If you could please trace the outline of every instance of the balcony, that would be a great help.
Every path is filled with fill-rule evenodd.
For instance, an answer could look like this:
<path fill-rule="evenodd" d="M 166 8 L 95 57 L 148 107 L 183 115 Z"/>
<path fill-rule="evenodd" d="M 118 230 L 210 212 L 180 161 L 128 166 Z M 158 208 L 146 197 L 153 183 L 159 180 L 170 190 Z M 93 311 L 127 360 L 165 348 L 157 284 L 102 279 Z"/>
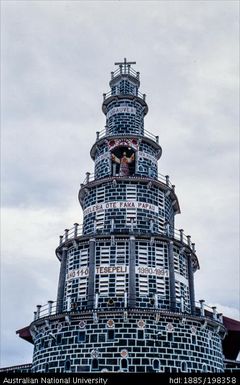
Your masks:
<path fill-rule="evenodd" d="M 130 227 L 124 228 L 112 228 L 109 232 L 105 229 L 95 231 L 94 225 L 91 232 L 87 233 L 84 232 L 84 228 L 83 224 L 74 223 L 74 227 L 64 230 L 64 234 L 59 237 L 60 238 L 59 247 L 63 246 L 69 241 L 75 240 L 79 237 L 86 236 L 107 235 L 111 235 L 128 234 L 132 233 L 136 235 L 142 236 L 147 234 L 142 232 L 144 231 Z M 163 236 L 180 242 L 185 245 L 191 249 L 193 253 L 196 253 L 195 247 L 195 243 L 191 242 L 191 235 L 185 235 L 183 229 L 169 229 L 167 226 L 166 229 L 163 233 L 155 233 L 157 234 L 151 232 L 151 228 L 149 228 L 147 235 L 152 236 L 159 236 L 163 235 Z"/>
<path fill-rule="evenodd" d="M 86 176 L 81 186 L 83 186 L 95 181 L 101 180 L 109 178 L 115 178 L 119 180 L 123 179 L 124 181 L 126 178 L 130 180 L 139 179 L 145 180 L 147 179 L 151 181 L 152 180 L 154 180 L 162 183 L 173 190 L 174 193 L 175 191 L 175 185 L 171 185 L 173 184 L 171 183 L 168 175 L 165 175 L 158 173 L 156 178 L 154 177 L 138 175 L 137 174 L 128 176 L 120 177 L 121 176 L 107 175 L 106 176 L 96 179 L 95 178 L 95 174 L 93 173 L 86 172 Z"/>
<path fill-rule="evenodd" d="M 208 321 L 214 321 L 223 324 L 223 318 L 222 313 L 218 313 L 215 306 L 209 307 L 211 306 L 206 305 L 204 300 L 196 301 L 195 304 L 195 314 L 191 314 L 189 310 L 187 313 L 184 309 L 185 305 L 183 299 L 178 299 L 176 308 L 173 312 L 170 308 L 170 302 L 168 308 L 164 303 L 158 302 L 157 304 L 149 305 L 149 308 L 143 307 L 138 307 L 130 308 L 127 306 L 120 308 L 115 308 L 113 307 L 109 308 L 109 311 L 118 313 L 121 311 L 137 312 L 146 313 L 152 312 L 159 313 L 164 315 L 165 313 L 169 316 L 171 313 L 175 315 L 181 315 L 183 323 L 189 317 L 199 317 L 205 320 L 206 325 Z M 52 301 L 48 301 L 48 303 L 42 306 L 37 304 L 37 309 L 34 313 L 34 321 L 45 318 L 46 317 L 58 315 L 58 314 L 81 313 L 85 315 L 89 314 L 106 313 L 107 311 L 106 309 L 102 309 L 102 305 L 93 309 L 86 309 L 85 307 L 79 308 L 74 305 L 77 305 L 69 300 L 67 304 L 67 308 L 63 312 L 59 313 L 57 311 L 57 303 Z M 165 302 L 166 298 L 158 297 Z"/>
<path fill-rule="evenodd" d="M 118 77 L 122 75 L 127 75 L 131 76 L 137 80 L 139 80 L 140 76 L 140 73 L 136 71 L 132 68 L 130 64 L 124 63 L 119 65 L 119 68 L 118 68 L 114 71 L 111 72 L 111 80 L 113 80 Z"/>
<path fill-rule="evenodd" d="M 140 99 L 144 102 L 146 101 L 146 94 L 142 94 L 141 92 L 137 90 L 133 92 L 130 92 L 129 90 L 125 92 L 121 90 L 121 92 L 119 88 L 115 88 L 117 89 L 113 89 L 106 93 L 103 93 L 103 102 L 105 102 L 108 98 L 118 96 L 124 97 L 125 96 L 129 96 L 136 97 Z"/>
<path fill-rule="evenodd" d="M 145 129 L 144 130 L 143 135 L 141 130 L 139 130 L 139 133 L 132 133 L 132 134 L 128 132 L 124 133 L 119 132 L 118 134 L 112 132 L 112 129 L 106 126 L 105 127 L 105 128 L 101 130 L 96 132 L 96 141 L 97 141 L 103 138 L 108 137 L 114 136 L 119 137 L 119 136 L 124 137 L 124 136 L 129 137 L 138 135 L 142 137 L 145 137 L 149 139 L 158 144 L 159 144 L 159 136 L 156 136 L 150 132 Z"/>

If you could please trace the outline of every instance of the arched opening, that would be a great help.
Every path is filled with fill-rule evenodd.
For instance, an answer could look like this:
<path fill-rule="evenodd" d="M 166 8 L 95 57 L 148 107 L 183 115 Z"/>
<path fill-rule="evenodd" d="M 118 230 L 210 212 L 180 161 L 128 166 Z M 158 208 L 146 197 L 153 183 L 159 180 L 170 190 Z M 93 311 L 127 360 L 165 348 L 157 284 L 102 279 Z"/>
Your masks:
<path fill-rule="evenodd" d="M 184 361 L 184 362 L 181 363 L 181 371 L 184 372 L 188 372 L 187 364 L 188 363 Z"/>
<path fill-rule="evenodd" d="M 69 359 L 68 358 L 65 362 L 65 371 L 70 371 L 71 369 L 71 363 Z"/>
<path fill-rule="evenodd" d="M 121 146 L 116 148 L 112 150 L 111 154 L 112 164 L 112 175 L 115 176 L 130 176 L 135 174 L 135 152 L 132 148 L 128 147 Z"/>
<path fill-rule="evenodd" d="M 107 340 L 110 341 L 114 341 L 115 337 L 115 333 L 114 329 L 108 329 L 107 332 Z"/>
<path fill-rule="evenodd" d="M 98 359 L 97 358 L 93 358 L 92 361 L 92 366 L 91 364 L 92 370 L 98 370 Z"/>
<path fill-rule="evenodd" d="M 127 358 L 122 358 L 121 361 L 121 370 L 124 371 L 128 371 L 128 362 Z"/>
<path fill-rule="evenodd" d="M 202 372 L 204 373 L 208 372 L 207 367 L 208 366 L 204 363 L 202 366 Z"/>
<path fill-rule="evenodd" d="M 158 372 L 160 371 L 160 361 L 158 359 L 154 359 L 152 365 L 154 370 Z"/>

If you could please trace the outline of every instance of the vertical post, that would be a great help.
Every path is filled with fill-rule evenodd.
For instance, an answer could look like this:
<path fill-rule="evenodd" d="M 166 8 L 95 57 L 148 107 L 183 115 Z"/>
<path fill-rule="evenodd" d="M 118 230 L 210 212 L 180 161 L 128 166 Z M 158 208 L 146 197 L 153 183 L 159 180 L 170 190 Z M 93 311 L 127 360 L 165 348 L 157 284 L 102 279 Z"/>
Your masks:
<path fill-rule="evenodd" d="M 111 232 L 115 231 L 114 230 L 114 218 L 112 218 L 111 221 Z"/>
<path fill-rule="evenodd" d="M 213 313 L 213 319 L 216 320 L 217 320 L 217 312 L 216 308 L 217 310 L 216 306 L 214 306 L 212 307 Z"/>
<path fill-rule="evenodd" d="M 64 239 L 65 238 L 64 240 L 67 241 L 68 239 L 68 235 L 69 229 L 65 229 L 64 231 L 65 235 Z"/>
<path fill-rule="evenodd" d="M 175 194 L 175 185 L 172 185 L 172 189 Z"/>
<path fill-rule="evenodd" d="M 191 248 L 191 237 L 189 234 L 187 237 L 187 242 L 189 247 Z"/>
<path fill-rule="evenodd" d="M 90 177 L 90 173 L 88 172 L 86 172 L 86 184 L 90 183 L 89 182 Z"/>
<path fill-rule="evenodd" d="M 192 243 L 192 250 L 195 254 L 196 253 L 195 244 L 196 243 Z"/>
<path fill-rule="evenodd" d="M 34 311 L 34 321 L 37 320 L 37 311 Z"/>
<path fill-rule="evenodd" d="M 127 308 L 128 302 L 128 298 L 126 290 L 124 293 L 124 308 Z"/>
<path fill-rule="evenodd" d="M 180 236 L 180 240 L 183 244 L 183 234 L 184 230 L 182 229 L 179 230 Z"/>
<path fill-rule="evenodd" d="M 129 270 L 129 293 L 128 299 L 129 307 L 135 307 L 136 303 L 136 275 L 135 271 L 136 261 L 136 252 L 135 237 L 131 235 L 130 237 L 129 244 L 130 255 Z"/>
<path fill-rule="evenodd" d="M 156 136 L 156 143 L 159 143 L 159 136 Z"/>
<path fill-rule="evenodd" d="M 77 238 L 78 234 L 78 228 L 79 224 L 78 223 L 74 223 L 74 238 Z"/>
<path fill-rule="evenodd" d="M 59 246 L 61 246 L 63 242 L 63 237 L 61 234 L 59 237 Z"/>
<path fill-rule="evenodd" d="M 205 300 L 199 300 L 200 306 L 200 313 L 201 317 L 205 317 L 205 311 L 204 306 Z"/>
<path fill-rule="evenodd" d="M 39 319 L 40 318 L 40 314 L 41 308 L 43 306 L 40 305 L 35 306 L 37 307 L 36 318 Z"/>
<path fill-rule="evenodd" d="M 111 75 L 111 81 L 114 77 L 114 72 L 112 70 Z"/>
<path fill-rule="evenodd" d="M 137 72 L 137 79 L 139 79 L 140 72 Z"/>
<path fill-rule="evenodd" d="M 98 130 L 96 133 L 96 139 L 98 142 L 100 133 Z"/>
<path fill-rule="evenodd" d="M 219 322 L 223 323 L 223 315 L 224 314 L 220 313 L 219 312 L 218 317 Z"/>
<path fill-rule="evenodd" d="M 98 301 L 99 295 L 96 291 L 95 296 L 94 308 L 97 309 L 98 307 Z"/>
<path fill-rule="evenodd" d="M 169 263 L 169 275 L 170 293 L 170 307 L 172 311 L 175 311 L 176 309 L 176 298 L 175 281 L 174 264 L 173 247 L 173 243 L 171 240 L 168 245 Z"/>
<path fill-rule="evenodd" d="M 67 311 L 70 312 L 71 310 L 71 298 L 69 295 L 67 298 Z"/>
<path fill-rule="evenodd" d="M 184 313 L 184 298 L 185 297 L 181 296 L 180 301 L 181 308 L 181 312 Z"/>
<path fill-rule="evenodd" d="M 194 284 L 194 280 L 193 269 L 191 255 L 189 252 L 188 257 L 188 274 L 189 286 L 190 304 L 191 308 L 191 312 L 194 316 L 195 312 L 195 299 Z"/>
<path fill-rule="evenodd" d="M 52 310 L 53 302 L 54 301 L 50 300 L 48 302 L 48 315 L 51 315 L 52 314 Z"/>
<path fill-rule="evenodd" d="M 119 65 L 120 70 L 120 74 L 122 74 L 122 64 Z"/>
<path fill-rule="evenodd" d="M 106 93 L 103 93 L 103 100 L 107 99 L 106 98 Z"/>
<path fill-rule="evenodd" d="M 167 222 L 164 224 L 165 230 L 165 235 L 169 237 L 170 235 L 170 226 L 169 222 Z"/>
<path fill-rule="evenodd" d="M 67 249 L 68 248 L 64 247 L 62 249 L 62 255 L 60 269 L 59 280 L 58 284 L 57 303 L 56 312 L 60 314 L 63 310 L 64 289 L 65 286 L 66 276 L 67 256 Z"/>
<path fill-rule="evenodd" d="M 166 181 L 166 185 L 169 186 L 169 176 L 167 174 L 165 177 Z"/>
<path fill-rule="evenodd" d="M 88 284 L 87 303 L 87 307 L 90 309 L 94 308 L 95 287 L 95 256 L 96 250 L 95 246 L 96 242 L 95 238 L 91 238 L 89 241 L 89 273 Z"/>
<path fill-rule="evenodd" d="M 111 235 L 111 246 L 114 246 L 115 244 L 115 239 L 114 235 Z"/>
<path fill-rule="evenodd" d="M 154 223 L 153 219 L 151 219 L 150 222 L 150 232 L 153 233 Z"/>

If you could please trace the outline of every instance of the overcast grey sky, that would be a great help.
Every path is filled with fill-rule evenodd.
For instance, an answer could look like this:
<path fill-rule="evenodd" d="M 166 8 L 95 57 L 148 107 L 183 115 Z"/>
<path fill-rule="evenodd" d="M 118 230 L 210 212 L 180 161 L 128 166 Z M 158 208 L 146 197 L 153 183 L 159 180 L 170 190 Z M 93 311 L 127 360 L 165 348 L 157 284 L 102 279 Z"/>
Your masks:
<path fill-rule="evenodd" d="M 95 139 L 95 132 L 102 129 L 106 123 L 101 109 L 102 93 L 109 90 L 110 71 L 114 70 L 114 62 L 126 57 L 137 62 L 135 69 L 141 73 L 141 92 L 147 94 L 149 112 L 145 120 L 145 128 L 159 137 L 164 152 L 159 162 L 159 173 L 169 174 L 178 196 L 182 213 L 176 217 L 176 227 L 184 229 L 195 241 L 201 269 L 195 275 L 196 300 L 203 298 L 230 317 L 239 317 L 238 198 L 238 124 L 239 120 L 238 95 L 238 34 L 239 22 L 238 1 L 1 1 L 2 120 L 1 126 L 2 154 L 1 163 L 2 173 L 1 345 L 2 349 L 1 366 L 32 362 L 32 346 L 15 335 L 16 330 L 28 325 L 32 320 L 35 306 L 56 298 L 59 264 L 55 256 L 55 249 L 58 244 L 58 236 L 75 222 L 82 223 L 82 213 L 77 198 L 79 186 L 85 176 L 85 172 L 94 170 L 89 151 Z"/>

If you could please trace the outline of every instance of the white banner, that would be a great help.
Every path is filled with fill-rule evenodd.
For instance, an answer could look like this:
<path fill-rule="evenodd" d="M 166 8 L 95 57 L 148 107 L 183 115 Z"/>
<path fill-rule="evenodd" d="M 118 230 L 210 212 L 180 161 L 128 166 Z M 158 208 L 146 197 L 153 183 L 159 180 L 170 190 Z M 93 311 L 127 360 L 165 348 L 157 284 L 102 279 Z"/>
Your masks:
<path fill-rule="evenodd" d="M 158 206 L 149 203 L 136 201 L 132 201 L 128 200 L 130 201 L 114 201 L 103 203 L 96 204 L 88 207 L 83 211 L 84 216 L 89 214 L 91 213 L 104 211 L 110 209 L 120 209 L 118 208 L 126 209 L 131 208 L 142 209 L 153 212 L 158 214 Z"/>
<path fill-rule="evenodd" d="M 122 265 L 118 265 L 116 266 L 96 266 L 95 270 L 95 274 L 100 274 L 98 275 L 105 274 L 127 274 L 129 270 L 128 266 Z M 88 267 L 84 267 L 78 269 L 70 270 L 67 275 L 67 281 L 69 281 L 83 277 L 88 277 L 89 273 L 89 269 Z"/>
<path fill-rule="evenodd" d="M 116 266 L 97 266 L 96 269 L 96 274 L 124 274 L 128 273 L 128 266 L 123 265 L 120 265 Z"/>
<path fill-rule="evenodd" d="M 155 267 L 151 267 L 144 265 L 138 265 L 140 266 L 136 266 L 135 269 L 136 274 L 147 275 L 153 275 L 159 277 L 168 277 L 168 270 L 163 268 Z"/>
<path fill-rule="evenodd" d="M 85 267 L 77 269 L 73 270 L 70 270 L 67 275 L 67 281 L 69 281 L 77 278 L 86 277 L 89 275 L 89 271 L 88 267 Z"/>
<path fill-rule="evenodd" d="M 114 115 L 120 113 L 136 114 L 136 109 L 135 107 L 131 107 L 127 105 L 122 105 L 118 107 L 115 107 L 109 110 L 106 116 L 106 118 L 109 118 Z"/>

